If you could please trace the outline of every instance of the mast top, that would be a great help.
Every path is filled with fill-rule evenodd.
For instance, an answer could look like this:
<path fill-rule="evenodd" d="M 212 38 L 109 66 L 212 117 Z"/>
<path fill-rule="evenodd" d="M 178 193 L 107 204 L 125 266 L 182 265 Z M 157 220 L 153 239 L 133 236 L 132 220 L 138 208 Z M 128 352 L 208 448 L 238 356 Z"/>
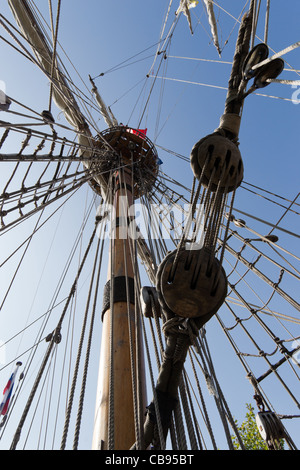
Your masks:
<path fill-rule="evenodd" d="M 109 178 L 111 171 L 124 167 L 128 167 L 133 174 L 133 185 L 132 192 L 135 199 L 139 198 L 143 195 L 152 191 L 158 172 L 159 161 L 156 149 L 154 145 L 146 135 L 144 131 L 121 125 L 106 129 L 98 135 L 95 144 L 95 156 L 98 157 L 92 164 L 107 182 Z M 102 194 L 100 185 L 96 176 L 90 183 L 94 191 L 99 194 Z"/>

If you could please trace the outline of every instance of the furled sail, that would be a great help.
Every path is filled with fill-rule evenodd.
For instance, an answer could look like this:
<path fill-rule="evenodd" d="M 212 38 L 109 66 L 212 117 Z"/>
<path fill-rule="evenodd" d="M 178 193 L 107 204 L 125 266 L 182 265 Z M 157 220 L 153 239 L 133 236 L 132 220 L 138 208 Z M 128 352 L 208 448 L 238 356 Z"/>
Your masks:
<path fill-rule="evenodd" d="M 196 0 L 180 0 L 180 4 L 178 10 L 177 8 L 176 15 L 177 15 L 182 12 L 184 13 L 184 14 L 187 18 L 191 34 L 193 34 L 192 24 L 191 20 L 190 9 L 196 7 L 199 2 Z"/>
<path fill-rule="evenodd" d="M 56 64 L 53 68 L 52 65 L 53 55 L 48 45 L 45 37 L 37 23 L 30 7 L 26 1 L 12 0 L 8 0 L 9 5 L 14 15 L 20 29 L 31 45 L 37 59 L 41 67 L 52 82 L 53 86 L 53 99 L 57 106 L 63 111 L 66 118 L 70 124 L 76 128 L 82 128 L 85 123 L 84 117 L 81 113 L 74 97 L 62 73 Z"/>
<path fill-rule="evenodd" d="M 77 133 L 78 138 L 78 142 L 81 148 L 81 154 L 88 158 L 82 162 L 85 168 L 89 170 L 91 163 L 90 158 L 94 154 L 95 140 L 91 133 L 88 123 L 85 119 L 67 82 L 57 63 L 52 68 L 53 58 L 53 53 L 50 48 L 44 35 L 36 21 L 30 6 L 26 0 L 8 0 L 9 5 L 20 29 L 30 44 L 42 69 L 49 79 L 53 84 L 53 92 L 52 96 L 53 100 L 58 107 L 64 114 L 66 119 L 74 128 Z M 145 263 L 150 279 L 154 280 L 153 266 L 150 261 L 149 248 L 141 236 L 137 241 L 139 258 Z M 110 127 L 117 125 L 117 121 L 110 109 L 109 110 L 103 103 L 102 110 L 106 110 L 103 116 Z M 97 173 L 93 177 L 101 189 L 103 194 L 106 194 L 106 181 L 101 174 Z M 97 92 L 97 101 L 100 107 L 101 98 L 99 92 Z"/>
<path fill-rule="evenodd" d="M 66 119 L 74 128 L 77 132 L 78 136 L 78 142 L 82 149 L 82 153 L 88 158 L 92 156 L 93 138 L 88 125 L 65 78 L 56 61 L 53 68 L 53 53 L 50 48 L 44 35 L 35 19 L 34 15 L 30 6 L 26 0 L 21 1 L 17 0 L 8 0 L 9 5 L 20 29 L 23 34 L 27 39 L 33 50 L 40 66 L 53 85 L 53 90 L 52 97 L 54 102 L 63 113 Z M 82 162 L 86 168 L 89 168 L 89 162 Z M 101 178 L 100 185 L 104 183 Z"/>
<path fill-rule="evenodd" d="M 219 54 L 220 56 L 221 54 L 221 50 L 219 44 L 217 26 L 216 20 L 214 12 L 213 4 L 212 0 L 204 0 L 205 5 L 207 10 L 208 18 L 214 43 L 215 46 Z"/>
<path fill-rule="evenodd" d="M 118 125 L 118 121 L 117 120 L 113 114 L 110 108 L 107 108 L 95 84 L 93 78 L 92 80 L 91 75 L 89 78 L 93 87 L 92 90 L 93 93 L 100 109 L 100 111 L 105 121 L 109 127 L 113 127 Z"/>

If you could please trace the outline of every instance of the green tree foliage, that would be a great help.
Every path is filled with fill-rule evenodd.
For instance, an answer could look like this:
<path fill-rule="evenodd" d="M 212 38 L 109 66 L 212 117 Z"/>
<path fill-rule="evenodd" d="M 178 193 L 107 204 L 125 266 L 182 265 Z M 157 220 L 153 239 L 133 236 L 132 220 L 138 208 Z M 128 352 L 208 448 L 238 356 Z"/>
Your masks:
<path fill-rule="evenodd" d="M 236 422 L 239 433 L 244 445 L 246 450 L 268 450 L 268 447 L 266 443 L 262 438 L 257 427 L 255 414 L 253 406 L 250 404 L 246 404 L 247 409 L 246 418 L 239 427 L 238 422 Z M 237 436 L 232 436 L 232 440 L 235 450 L 241 449 L 240 445 L 236 437 Z"/>

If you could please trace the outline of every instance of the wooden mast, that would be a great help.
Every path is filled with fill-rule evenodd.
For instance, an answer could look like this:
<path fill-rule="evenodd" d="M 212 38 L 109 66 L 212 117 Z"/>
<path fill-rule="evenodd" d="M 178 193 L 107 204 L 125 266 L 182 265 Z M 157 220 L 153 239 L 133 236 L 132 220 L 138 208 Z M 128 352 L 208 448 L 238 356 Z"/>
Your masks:
<path fill-rule="evenodd" d="M 93 440 L 92 449 L 97 450 L 106 450 L 110 448 L 117 450 L 127 450 L 136 442 L 134 404 L 133 397 L 133 379 L 132 362 L 134 365 L 134 373 L 139 382 L 143 384 L 143 410 L 146 405 L 145 371 L 142 357 L 137 361 L 136 352 L 141 350 L 142 339 L 139 319 L 135 319 L 134 290 L 134 275 L 135 267 L 132 260 L 132 242 L 127 235 L 127 210 L 122 207 L 124 200 L 130 208 L 134 203 L 131 185 L 131 171 L 126 170 L 120 179 L 120 173 L 115 174 L 114 210 L 115 220 L 115 230 L 110 245 L 110 258 L 108 270 L 108 280 L 104 294 L 104 301 L 112 296 L 112 304 L 103 315 L 102 337 L 95 416 Z M 125 299 L 131 291 L 129 302 Z M 112 279 L 114 279 L 113 289 L 111 287 Z M 113 430 L 109 437 L 109 428 Z"/>

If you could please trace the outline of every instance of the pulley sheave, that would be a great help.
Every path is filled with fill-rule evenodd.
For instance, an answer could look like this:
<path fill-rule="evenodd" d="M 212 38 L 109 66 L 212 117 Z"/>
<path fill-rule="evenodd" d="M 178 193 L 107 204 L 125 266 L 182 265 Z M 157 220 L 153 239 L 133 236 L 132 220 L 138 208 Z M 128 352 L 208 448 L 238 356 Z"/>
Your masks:
<path fill-rule="evenodd" d="M 245 80 L 249 80 L 250 79 L 255 75 L 256 75 L 258 69 L 254 70 L 252 70 L 253 67 L 259 63 L 267 59 L 269 52 L 268 46 L 264 43 L 260 43 L 255 46 L 248 54 L 243 65 L 243 76 Z"/>
<path fill-rule="evenodd" d="M 254 86 L 257 88 L 262 88 L 266 87 L 270 83 L 268 80 L 276 79 L 280 74 L 283 70 L 284 66 L 284 61 L 280 58 L 276 58 L 259 68 L 254 81 Z"/>
<path fill-rule="evenodd" d="M 157 286 L 158 298 L 163 309 L 167 314 L 187 318 L 199 319 L 200 327 L 215 314 L 224 301 L 227 294 L 227 280 L 225 272 L 217 259 L 211 255 L 210 251 L 203 248 L 199 250 L 182 250 L 177 253 L 176 250 L 168 254 L 159 267 L 157 275 Z"/>
<path fill-rule="evenodd" d="M 226 137 L 216 132 L 205 137 L 196 143 L 193 148 L 190 156 L 192 169 L 194 174 L 201 182 L 204 187 L 210 186 L 210 191 L 216 191 L 219 187 L 219 192 L 228 193 L 236 189 L 242 183 L 244 169 L 241 154 L 236 144 Z"/>

